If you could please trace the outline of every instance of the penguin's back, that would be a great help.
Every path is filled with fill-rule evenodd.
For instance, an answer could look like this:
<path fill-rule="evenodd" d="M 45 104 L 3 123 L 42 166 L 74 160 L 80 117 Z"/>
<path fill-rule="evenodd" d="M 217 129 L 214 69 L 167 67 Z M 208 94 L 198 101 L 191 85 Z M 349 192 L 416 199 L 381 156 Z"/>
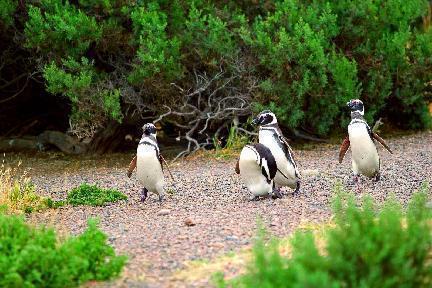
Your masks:
<path fill-rule="evenodd" d="M 148 145 L 139 145 L 137 149 L 137 178 L 141 185 L 145 187 L 148 191 L 153 192 L 159 194 L 163 193 L 164 180 L 164 176 L 160 162 L 155 147 Z"/>
<path fill-rule="evenodd" d="M 377 150 L 375 145 L 369 134 L 368 128 L 365 123 L 353 123 L 348 126 L 348 131 L 352 155 L 353 172 L 357 174 L 359 173 L 368 177 L 373 177 L 379 170 L 379 158 Z"/>
<path fill-rule="evenodd" d="M 273 156 L 268 148 L 261 144 L 257 144 L 253 145 L 246 145 L 241 152 L 239 162 L 240 174 L 248 190 L 255 196 L 265 196 L 272 192 L 273 181 L 272 180 L 276 171 L 276 164 Z M 270 180 L 262 173 L 267 173 L 267 175 L 272 175 Z M 257 150 L 256 145 L 260 145 Z M 261 162 L 263 166 L 259 166 Z"/>

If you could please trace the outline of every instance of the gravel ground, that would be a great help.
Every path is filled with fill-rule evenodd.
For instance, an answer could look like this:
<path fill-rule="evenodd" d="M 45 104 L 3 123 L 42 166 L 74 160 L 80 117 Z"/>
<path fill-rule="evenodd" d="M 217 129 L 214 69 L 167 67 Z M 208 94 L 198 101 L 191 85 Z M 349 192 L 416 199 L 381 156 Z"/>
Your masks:
<path fill-rule="evenodd" d="M 359 195 L 369 194 L 380 202 L 393 192 L 404 204 L 424 180 L 432 182 L 432 131 L 386 139 L 395 154 L 391 155 L 380 146 L 382 180 L 376 183 L 364 178 L 361 179 L 360 192 L 349 185 L 351 178 L 351 158 L 349 150 L 341 166 L 337 160 L 339 146 L 335 145 L 318 145 L 306 150 L 294 149 L 303 176 L 300 196 L 292 196 L 286 191 L 284 198 L 276 200 L 266 199 L 255 202 L 248 201 L 249 195 L 240 178 L 234 171 L 235 160 L 212 160 L 204 157 L 173 163 L 171 169 L 176 180 L 174 188 L 168 179 L 167 188 L 171 191 L 162 204 L 158 203 L 156 195 L 151 195 L 144 204 L 139 202 L 139 187 L 134 174 L 130 180 L 125 175 L 130 155 L 106 155 L 100 158 L 78 159 L 55 154 L 24 159 L 23 167 L 32 167 L 30 173 L 40 192 L 58 199 L 64 199 L 67 191 L 83 182 L 96 183 L 107 188 L 117 188 L 129 196 L 128 200 L 102 207 L 65 207 L 31 216 L 30 222 L 51 224 L 65 233 L 80 233 L 86 226 L 86 221 L 91 217 L 99 217 L 102 228 L 108 235 L 117 252 L 129 255 L 129 262 L 121 278 L 111 283 L 101 283 L 102 287 L 155 287 L 208 286 L 206 280 L 190 283 L 174 282 L 171 276 L 174 272 L 184 268 L 187 261 L 209 259 L 250 246 L 256 233 L 257 219 L 261 218 L 273 235 L 285 236 L 292 232 L 300 223 L 321 222 L 328 220 L 331 215 L 329 205 L 335 182 L 340 181 Z M 186 226 L 185 220 L 193 222 L 196 226 Z M 167 215 L 159 215 L 162 209 L 168 209 Z M 14 155 L 15 159 L 24 156 Z"/>

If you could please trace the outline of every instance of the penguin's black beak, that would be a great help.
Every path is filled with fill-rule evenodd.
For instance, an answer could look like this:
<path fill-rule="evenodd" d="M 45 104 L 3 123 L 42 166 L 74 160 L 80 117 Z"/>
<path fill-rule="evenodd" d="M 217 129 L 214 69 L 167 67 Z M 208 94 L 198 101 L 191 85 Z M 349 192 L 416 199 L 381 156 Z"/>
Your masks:
<path fill-rule="evenodd" d="M 256 117 L 252 120 L 251 124 L 252 122 L 252 125 L 258 125 L 259 123 L 259 119 L 260 118 Z"/>
<path fill-rule="evenodd" d="M 352 101 L 350 101 L 345 104 L 348 106 L 351 110 L 353 106 L 353 105 Z"/>

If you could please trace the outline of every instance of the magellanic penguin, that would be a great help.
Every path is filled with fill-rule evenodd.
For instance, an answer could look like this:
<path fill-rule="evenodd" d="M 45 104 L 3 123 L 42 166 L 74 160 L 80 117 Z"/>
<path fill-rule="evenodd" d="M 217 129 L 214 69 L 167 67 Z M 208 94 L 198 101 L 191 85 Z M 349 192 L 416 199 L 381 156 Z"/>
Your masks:
<path fill-rule="evenodd" d="M 159 196 L 159 201 L 162 201 L 164 196 L 164 185 L 165 183 L 162 164 L 163 162 L 163 158 L 160 152 L 156 138 L 156 128 L 152 123 L 148 123 L 143 126 L 143 134 L 137 149 L 137 154 L 130 163 L 127 175 L 129 178 L 136 166 L 137 170 L 137 178 L 143 187 L 142 190 L 141 201 L 144 202 L 147 197 L 148 192 L 153 192 Z"/>
<path fill-rule="evenodd" d="M 339 154 L 339 163 L 341 163 L 349 147 L 351 147 L 352 155 L 352 169 L 354 176 L 354 181 L 358 181 L 359 173 L 370 178 L 374 177 L 377 182 L 380 178 L 380 160 L 374 141 L 376 140 L 391 153 L 394 153 L 392 151 L 382 138 L 373 132 L 363 117 L 364 115 L 364 106 L 362 101 L 358 99 L 353 99 L 348 102 L 347 105 L 351 111 L 351 121 L 348 127 L 348 135 L 344 140 L 341 146 Z"/>
<path fill-rule="evenodd" d="M 282 132 L 279 128 L 275 114 L 268 110 L 264 110 L 253 120 L 252 124 L 259 125 L 259 142 L 269 148 L 276 161 L 277 167 L 277 171 L 274 180 L 276 189 L 275 194 L 280 196 L 280 187 L 285 186 L 295 189 L 293 194 L 297 194 L 300 189 L 300 174 L 297 165 L 295 161 L 293 152 Z"/>
<path fill-rule="evenodd" d="M 277 168 L 275 159 L 269 148 L 268 148 L 262 144 L 256 143 L 258 144 L 247 145 L 243 148 L 236 166 L 236 173 L 241 175 L 242 178 L 249 191 L 253 194 L 253 200 L 258 200 L 260 196 L 272 195 L 274 185 L 273 180 L 276 174 Z"/>

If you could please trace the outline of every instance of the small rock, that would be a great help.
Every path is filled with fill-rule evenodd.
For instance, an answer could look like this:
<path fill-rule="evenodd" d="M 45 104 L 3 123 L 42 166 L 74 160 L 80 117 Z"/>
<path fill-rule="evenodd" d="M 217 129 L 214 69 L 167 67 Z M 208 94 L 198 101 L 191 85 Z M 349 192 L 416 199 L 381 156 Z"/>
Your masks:
<path fill-rule="evenodd" d="M 234 236 L 227 236 L 225 239 L 228 241 L 237 241 L 238 239 L 238 237 L 233 235 Z"/>
<path fill-rule="evenodd" d="M 301 174 L 305 176 L 316 176 L 320 174 L 318 169 L 304 169 Z"/>
<path fill-rule="evenodd" d="M 194 226 L 197 224 L 194 222 L 189 218 L 185 220 L 185 225 L 188 226 Z"/>
<path fill-rule="evenodd" d="M 270 226 L 274 227 L 277 226 L 278 226 L 278 222 L 274 221 L 273 220 L 270 224 Z"/>
<path fill-rule="evenodd" d="M 219 242 L 215 242 L 217 243 L 211 243 L 210 246 L 212 247 L 219 248 L 223 248 L 224 246 L 224 244 Z"/>
<path fill-rule="evenodd" d="M 158 214 L 156 215 L 160 216 L 164 216 L 169 214 L 170 212 L 170 210 L 168 209 L 162 209 L 156 213 Z"/>

